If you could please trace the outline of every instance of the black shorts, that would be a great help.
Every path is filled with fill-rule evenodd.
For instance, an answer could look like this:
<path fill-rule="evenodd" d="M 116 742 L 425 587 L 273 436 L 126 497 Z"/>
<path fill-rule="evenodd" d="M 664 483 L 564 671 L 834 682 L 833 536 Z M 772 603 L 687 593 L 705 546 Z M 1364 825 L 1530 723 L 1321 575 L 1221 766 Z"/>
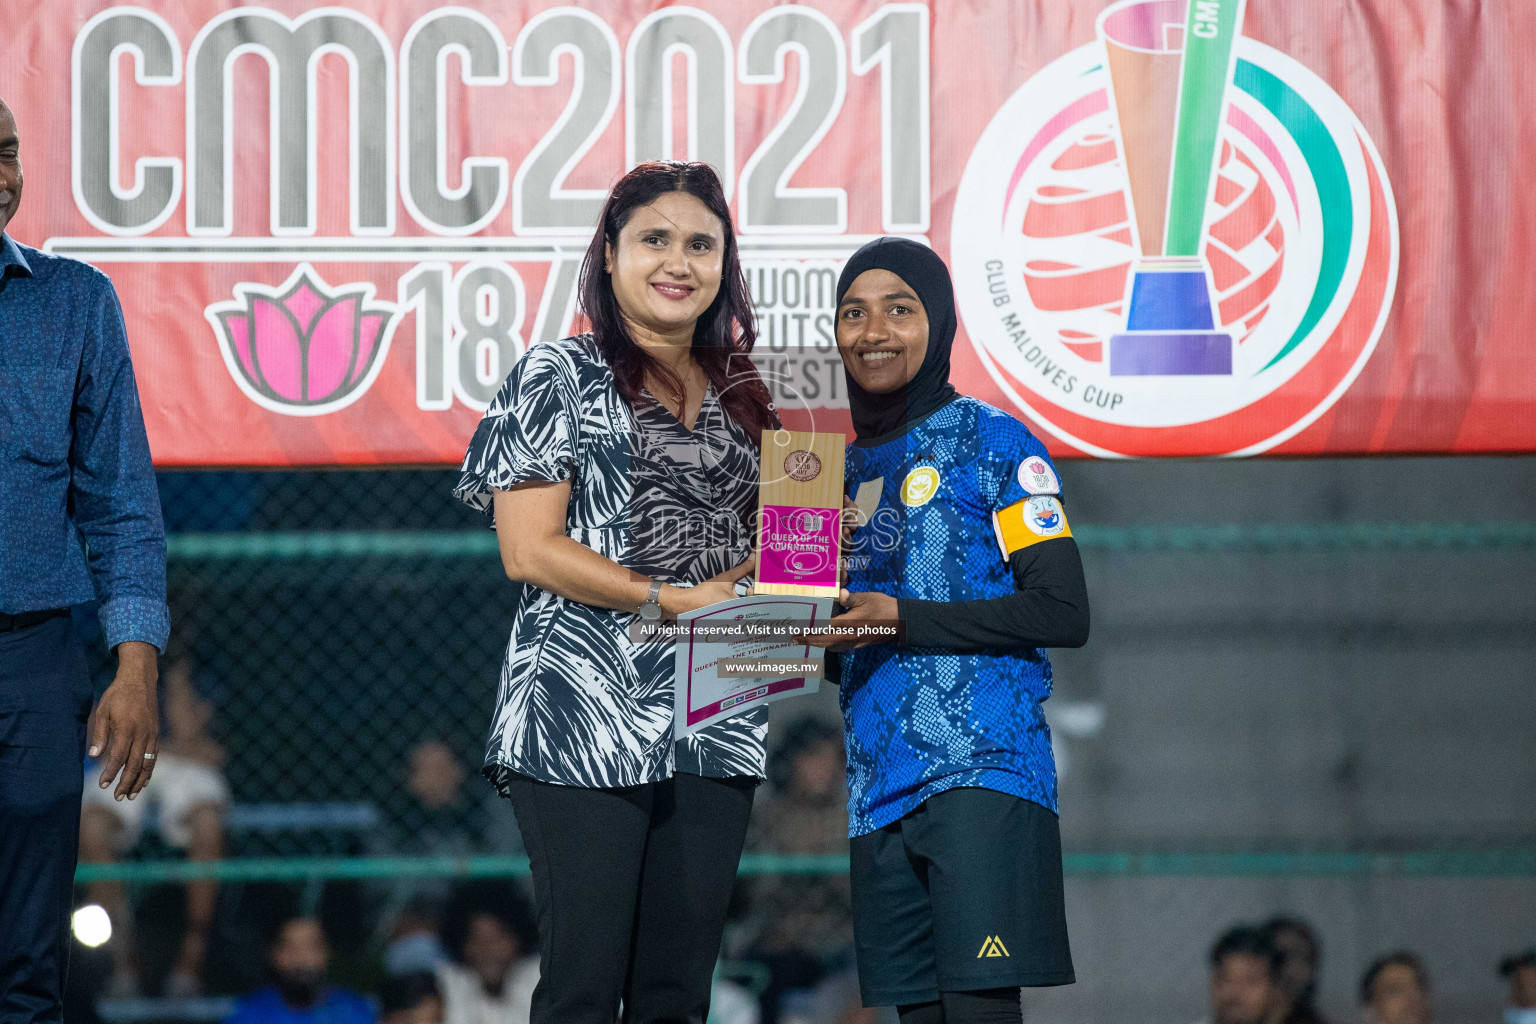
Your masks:
<path fill-rule="evenodd" d="M 851 877 L 858 970 L 864 1006 L 905 1005 L 939 1000 L 941 991 L 969 991 L 1008 987 L 1064 985 L 1075 982 L 1066 929 L 1059 831 L 1056 814 L 1037 804 L 996 790 L 966 787 L 937 793 L 901 820 L 851 841 Z"/>

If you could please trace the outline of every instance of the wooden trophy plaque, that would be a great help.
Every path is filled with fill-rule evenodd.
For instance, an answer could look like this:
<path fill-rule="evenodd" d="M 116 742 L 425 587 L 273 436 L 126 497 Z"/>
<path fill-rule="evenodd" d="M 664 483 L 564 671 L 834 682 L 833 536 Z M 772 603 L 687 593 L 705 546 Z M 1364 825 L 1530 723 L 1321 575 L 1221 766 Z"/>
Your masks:
<path fill-rule="evenodd" d="M 846 440 L 844 434 L 767 430 L 762 435 L 758 525 L 757 536 L 758 567 L 754 594 L 837 597 L 839 593 L 840 528 L 844 489 L 844 456 Z"/>

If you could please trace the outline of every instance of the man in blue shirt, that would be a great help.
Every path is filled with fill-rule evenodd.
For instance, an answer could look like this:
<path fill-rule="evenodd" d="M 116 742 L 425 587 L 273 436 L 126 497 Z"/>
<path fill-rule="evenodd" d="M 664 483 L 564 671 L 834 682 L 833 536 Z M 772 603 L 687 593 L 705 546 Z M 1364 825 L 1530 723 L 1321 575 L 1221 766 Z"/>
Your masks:
<path fill-rule="evenodd" d="M 328 981 L 329 947 L 319 921 L 311 917 L 297 916 L 281 922 L 275 931 L 268 951 L 273 983 L 243 998 L 224 1024 L 375 1024 L 376 1017 L 369 1003 L 354 992 L 331 986 Z"/>
<path fill-rule="evenodd" d="M 21 203 L 20 136 L 11 110 L 0 100 L 0 1019 L 9 1024 L 59 1020 L 79 828 L 83 763 L 93 694 L 80 639 L 73 629 L 69 608 L 98 598 L 106 644 L 118 654 L 117 676 L 101 698 L 89 739 L 89 754 L 103 757 L 102 788 L 116 780 L 115 799 L 132 799 L 148 783 L 154 764 L 158 730 L 156 692 L 158 655 L 168 639 L 169 618 L 165 600 L 165 541 L 160 508 L 119 305 L 110 281 L 95 268 L 19 245 L 4 231 Z"/>

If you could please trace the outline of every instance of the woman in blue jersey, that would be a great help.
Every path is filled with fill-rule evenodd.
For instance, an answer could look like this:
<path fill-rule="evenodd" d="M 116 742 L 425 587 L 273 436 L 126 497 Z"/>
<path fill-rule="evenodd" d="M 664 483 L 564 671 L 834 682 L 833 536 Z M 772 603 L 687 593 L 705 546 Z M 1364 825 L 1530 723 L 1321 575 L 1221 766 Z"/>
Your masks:
<path fill-rule="evenodd" d="M 933 250 L 912 241 L 884 237 L 862 247 L 847 263 L 838 284 L 837 340 L 846 371 L 856 438 L 846 451 L 849 495 L 878 490 L 879 503 L 851 536 L 844 622 L 901 620 L 906 627 L 903 642 L 850 645 L 840 655 L 848 759 L 855 937 L 864 1004 L 898 1006 L 903 1024 L 1020 1021 L 1019 987 L 1067 984 L 1074 980 L 1065 924 L 1054 766 L 1042 703 L 1051 693 L 1051 669 L 1043 647 L 1083 645 L 1088 634 L 1088 608 L 1080 558 L 1063 510 L 1059 481 L 1045 447 L 1014 416 L 955 391 L 947 379 L 956 319 L 949 272 Z"/>

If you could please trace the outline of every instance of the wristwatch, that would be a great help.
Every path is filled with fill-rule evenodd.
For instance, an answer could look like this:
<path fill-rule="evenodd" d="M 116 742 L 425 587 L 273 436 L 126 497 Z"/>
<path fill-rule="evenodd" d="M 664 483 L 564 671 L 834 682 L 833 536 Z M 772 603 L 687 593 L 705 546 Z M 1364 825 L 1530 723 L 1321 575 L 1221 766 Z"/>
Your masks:
<path fill-rule="evenodd" d="M 661 618 L 661 607 L 658 600 L 662 584 L 660 580 L 652 580 L 645 599 L 639 607 L 638 612 L 641 618 L 648 620 L 655 620 Z"/>

